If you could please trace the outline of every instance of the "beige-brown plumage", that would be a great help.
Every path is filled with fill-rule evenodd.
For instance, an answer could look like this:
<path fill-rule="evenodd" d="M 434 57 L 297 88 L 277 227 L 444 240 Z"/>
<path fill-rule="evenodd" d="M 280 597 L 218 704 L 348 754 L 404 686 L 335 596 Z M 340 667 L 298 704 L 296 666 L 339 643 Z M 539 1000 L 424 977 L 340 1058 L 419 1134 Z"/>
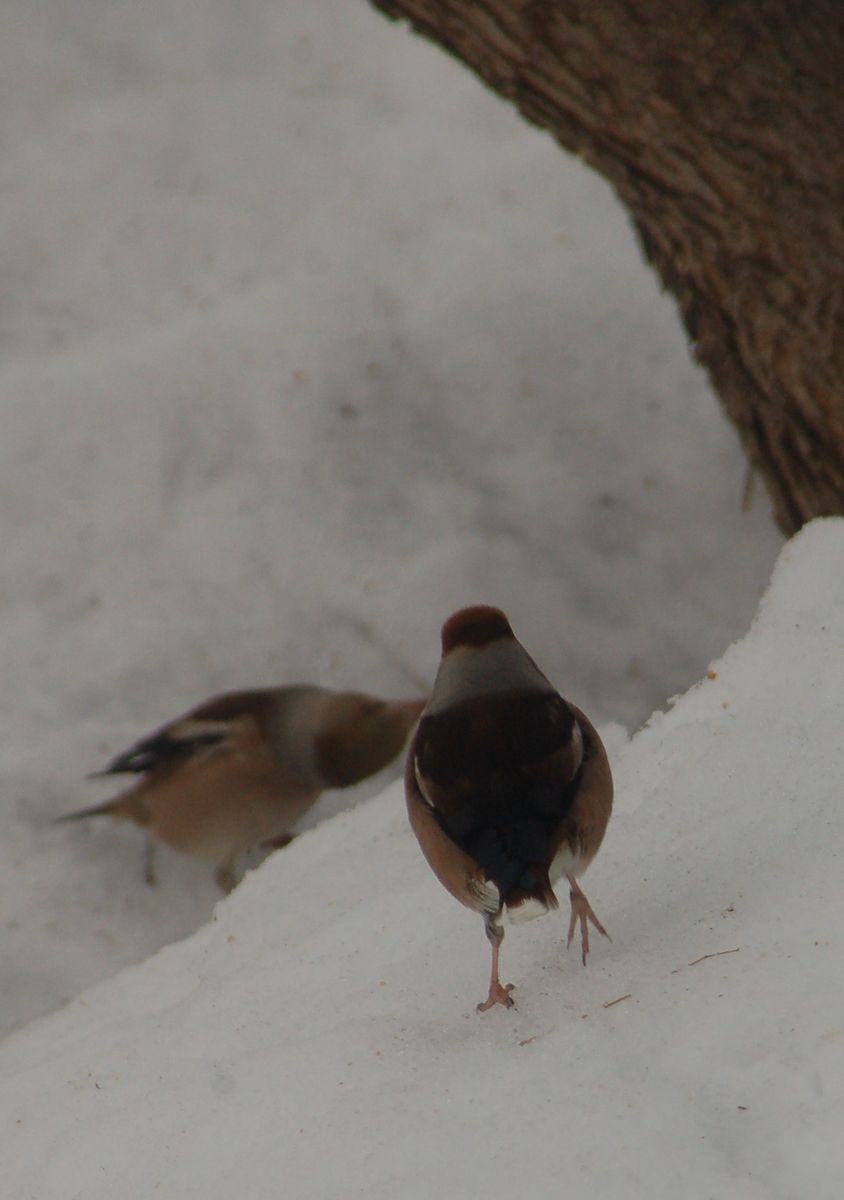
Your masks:
<path fill-rule="evenodd" d="M 286 845 L 294 825 L 315 802 L 324 789 L 352 786 L 388 765 L 401 750 L 423 706 L 423 700 L 390 701 L 355 692 L 337 692 L 310 685 L 224 693 L 209 700 L 150 734 L 117 757 L 99 775 L 137 773 L 139 781 L 108 801 L 60 819 L 67 820 L 101 814 L 134 821 L 158 841 L 217 864 L 217 880 L 226 891 L 234 884 L 234 862 L 239 853 L 257 845 Z"/>
<path fill-rule="evenodd" d="M 481 1011 L 497 1003 L 511 1006 L 510 987 L 500 985 L 497 960 L 504 931 L 499 920 L 505 908 L 511 920 L 530 919 L 558 906 L 552 882 L 565 876 L 570 890 L 569 945 L 579 924 L 583 963 L 589 951 L 588 923 L 607 935 L 576 881 L 598 852 L 611 814 L 613 789 L 610 767 L 600 737 L 586 716 L 558 694 L 517 640 L 504 614 L 492 607 L 478 606 L 456 612 L 443 626 L 443 655 L 436 681 L 407 755 L 405 782 L 409 820 L 424 855 L 443 886 L 463 904 L 482 915 L 493 951 L 489 994 Z"/>

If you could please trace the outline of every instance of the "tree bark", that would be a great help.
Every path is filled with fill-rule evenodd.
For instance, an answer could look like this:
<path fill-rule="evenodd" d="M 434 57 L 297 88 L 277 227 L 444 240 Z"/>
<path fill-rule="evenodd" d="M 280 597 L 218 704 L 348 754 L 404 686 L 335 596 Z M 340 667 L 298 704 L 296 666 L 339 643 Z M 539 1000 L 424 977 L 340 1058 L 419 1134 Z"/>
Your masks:
<path fill-rule="evenodd" d="M 844 3 L 840 0 L 511 0 L 372 0 L 386 14 L 404 18 L 473 68 L 486 83 L 606 177 L 630 212 L 644 252 L 676 299 L 695 352 L 706 368 L 752 462 L 768 482 L 778 523 L 789 533 L 814 516 L 844 512 Z"/>

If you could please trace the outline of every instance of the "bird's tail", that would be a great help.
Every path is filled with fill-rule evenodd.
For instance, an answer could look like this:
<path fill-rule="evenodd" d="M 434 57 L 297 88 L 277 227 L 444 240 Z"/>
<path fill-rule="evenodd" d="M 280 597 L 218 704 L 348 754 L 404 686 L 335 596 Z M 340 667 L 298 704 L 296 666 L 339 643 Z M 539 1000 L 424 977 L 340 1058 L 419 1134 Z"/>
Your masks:
<path fill-rule="evenodd" d="M 64 814 L 56 818 L 54 823 L 65 823 L 102 815 L 131 820 L 142 826 L 149 823 L 150 815 L 143 787 L 136 785 L 103 802 Z"/>
<path fill-rule="evenodd" d="M 55 818 L 53 822 L 55 824 L 80 820 L 99 815 L 114 815 L 121 797 L 113 798 L 107 801 L 88 807 L 63 814 Z"/>
<path fill-rule="evenodd" d="M 534 865 L 524 871 L 517 886 L 511 889 L 506 899 L 507 918 L 514 923 L 530 920 L 543 915 L 550 909 L 557 909 L 559 905 L 550 882 L 548 868 Z"/>

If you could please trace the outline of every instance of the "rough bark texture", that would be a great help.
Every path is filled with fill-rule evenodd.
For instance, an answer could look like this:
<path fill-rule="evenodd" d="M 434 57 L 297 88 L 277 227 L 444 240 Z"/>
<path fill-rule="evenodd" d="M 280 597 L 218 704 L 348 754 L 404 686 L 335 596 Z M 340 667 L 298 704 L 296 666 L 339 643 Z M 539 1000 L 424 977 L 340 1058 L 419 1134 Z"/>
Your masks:
<path fill-rule="evenodd" d="M 766 478 L 780 525 L 790 532 L 815 515 L 844 512 L 844 3 L 840 0 L 515 0 L 373 0 L 377 7 L 412 24 L 470 65 L 489 85 L 609 179 L 629 210 L 648 258 L 677 300 L 697 355 L 707 369 L 752 461 Z"/>

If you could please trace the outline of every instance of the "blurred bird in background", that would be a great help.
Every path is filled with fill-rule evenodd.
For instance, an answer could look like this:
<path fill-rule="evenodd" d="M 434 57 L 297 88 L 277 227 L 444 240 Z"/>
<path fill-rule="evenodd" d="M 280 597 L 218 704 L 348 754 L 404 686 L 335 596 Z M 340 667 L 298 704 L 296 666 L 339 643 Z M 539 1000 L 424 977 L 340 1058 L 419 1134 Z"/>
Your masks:
<path fill-rule="evenodd" d="M 355 692 L 339 692 L 312 685 L 293 686 L 228 692 L 215 696 L 158 729 L 113 759 L 97 776 L 129 774 L 140 777 L 129 788 L 109 800 L 59 818 L 64 822 L 102 815 L 133 821 L 158 841 L 216 864 L 216 881 L 227 892 L 235 885 L 235 860 L 240 853 L 256 846 L 277 847 L 292 841 L 291 829 L 325 789 L 353 786 L 386 766 L 399 754 L 424 705 L 424 700 L 387 700 Z M 146 872 L 148 883 L 154 880 L 150 848 Z"/>

